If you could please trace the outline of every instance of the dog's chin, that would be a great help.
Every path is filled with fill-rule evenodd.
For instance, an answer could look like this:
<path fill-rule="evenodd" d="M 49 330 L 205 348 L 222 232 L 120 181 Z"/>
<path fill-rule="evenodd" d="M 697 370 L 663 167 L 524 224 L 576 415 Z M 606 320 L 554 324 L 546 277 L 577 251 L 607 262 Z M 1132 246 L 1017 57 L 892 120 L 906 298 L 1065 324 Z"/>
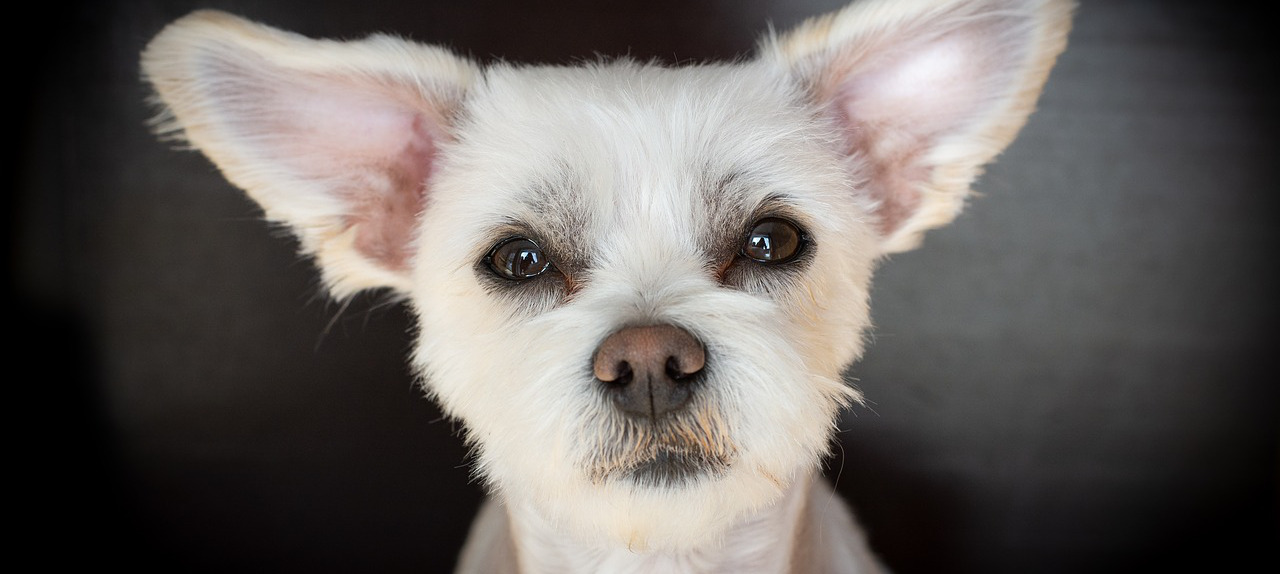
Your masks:
<path fill-rule="evenodd" d="M 640 487 L 658 487 L 669 488 L 678 487 L 692 480 L 704 475 L 712 474 L 716 466 L 701 458 L 663 450 L 659 452 L 657 456 L 640 464 L 628 473 L 627 478 Z"/>
<path fill-rule="evenodd" d="M 700 479 L 714 479 L 724 475 L 732 462 L 723 458 L 691 454 L 670 449 L 660 448 L 654 455 L 631 468 L 620 472 L 618 478 L 629 482 L 638 488 L 653 488 L 678 489 Z"/>

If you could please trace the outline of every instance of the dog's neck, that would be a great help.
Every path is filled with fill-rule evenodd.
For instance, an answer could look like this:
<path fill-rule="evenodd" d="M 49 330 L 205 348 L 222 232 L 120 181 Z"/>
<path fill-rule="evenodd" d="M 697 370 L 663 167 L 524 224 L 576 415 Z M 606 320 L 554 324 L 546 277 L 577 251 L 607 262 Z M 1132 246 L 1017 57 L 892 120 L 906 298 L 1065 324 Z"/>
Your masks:
<path fill-rule="evenodd" d="M 666 573 L 725 572 L 744 573 L 861 572 L 875 560 L 863 545 L 842 503 L 822 480 L 811 474 L 797 479 L 779 501 L 742 520 L 728 530 L 719 545 L 680 552 L 637 552 L 621 547 L 604 547 L 572 539 L 528 506 L 504 507 L 490 500 L 478 518 L 461 559 L 458 572 L 514 573 L 529 574 L 552 573 Z"/>
<path fill-rule="evenodd" d="M 601 547 L 568 539 L 537 513 L 527 508 L 512 509 L 512 530 L 518 549 L 522 573 L 583 572 L 654 572 L 687 573 L 717 571 L 734 572 L 785 572 L 792 553 L 795 532 L 808 497 L 808 477 L 792 485 L 783 498 L 731 528 L 725 535 L 722 543 L 709 548 L 697 548 L 682 552 L 636 552 L 623 547 Z"/>

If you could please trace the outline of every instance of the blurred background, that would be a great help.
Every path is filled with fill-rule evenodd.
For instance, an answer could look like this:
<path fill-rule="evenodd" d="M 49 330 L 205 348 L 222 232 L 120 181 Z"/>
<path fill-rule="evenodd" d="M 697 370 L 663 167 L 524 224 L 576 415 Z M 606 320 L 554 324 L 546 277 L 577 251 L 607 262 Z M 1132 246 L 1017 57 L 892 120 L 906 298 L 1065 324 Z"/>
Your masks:
<path fill-rule="evenodd" d="M 310 263 L 296 259 L 293 239 L 261 222 L 258 210 L 196 153 L 175 150 L 150 135 L 136 58 L 146 42 L 168 22 L 198 7 L 215 7 L 311 36 L 351 38 L 385 30 L 491 61 L 569 63 L 604 53 L 674 63 L 748 55 L 767 22 L 781 29 L 844 4 L 838 0 L 469 2 L 157 0 L 70 2 L 9 23 L 11 130 L 16 135 L 6 204 L 13 369 L 7 377 L 14 523 L 22 533 L 9 544 L 52 565 L 71 558 L 174 571 L 449 572 L 482 494 L 470 477 L 457 430 L 418 389 L 404 364 L 411 340 L 408 313 L 376 295 L 358 297 L 346 309 L 323 299 Z M 1274 15 L 1215 2 L 1086 1 L 1038 110 L 1020 137 L 975 187 L 983 194 L 954 225 L 929 235 L 923 248 L 885 261 L 872 299 L 876 326 L 865 359 L 849 371 L 870 402 L 846 413 L 827 473 L 856 507 L 874 547 L 897 573 L 1121 572 L 1134 568 L 1211 567 L 1217 571 L 1277 572 L 1280 397 L 1268 364 L 1276 324 L 1276 135 L 1274 50 L 1263 40 Z"/>

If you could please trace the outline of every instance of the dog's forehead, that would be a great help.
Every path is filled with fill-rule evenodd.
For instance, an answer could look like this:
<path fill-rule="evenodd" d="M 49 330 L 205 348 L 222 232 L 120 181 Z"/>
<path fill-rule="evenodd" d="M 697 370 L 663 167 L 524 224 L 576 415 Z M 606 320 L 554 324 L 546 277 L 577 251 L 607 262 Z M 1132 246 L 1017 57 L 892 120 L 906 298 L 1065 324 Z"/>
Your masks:
<path fill-rule="evenodd" d="M 450 150 L 450 173 L 467 183 L 455 192 L 467 194 L 466 208 L 480 229 L 514 223 L 581 255 L 608 237 L 643 235 L 647 242 L 682 241 L 682 248 L 713 243 L 718 236 L 741 233 L 746 220 L 766 202 L 803 205 L 824 191 L 822 172 L 832 172 L 823 131 L 792 85 L 762 65 L 746 64 L 667 68 L 624 61 L 577 67 L 494 67 L 470 98 L 459 125 L 457 140 Z"/>

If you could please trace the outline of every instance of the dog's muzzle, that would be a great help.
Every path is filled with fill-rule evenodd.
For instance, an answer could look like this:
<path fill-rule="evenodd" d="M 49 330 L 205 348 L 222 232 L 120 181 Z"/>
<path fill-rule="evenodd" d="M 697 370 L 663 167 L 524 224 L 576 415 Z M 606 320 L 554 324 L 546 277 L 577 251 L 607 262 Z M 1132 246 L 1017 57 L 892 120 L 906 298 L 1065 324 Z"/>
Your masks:
<path fill-rule="evenodd" d="M 737 450 L 720 410 L 707 393 L 699 394 L 699 388 L 706 384 L 708 356 L 702 342 L 686 330 L 669 324 L 625 327 L 606 337 L 593 356 L 592 370 L 604 397 L 613 404 L 614 412 L 602 419 L 605 423 L 587 462 L 587 470 L 592 481 L 627 480 L 641 486 L 675 487 L 697 477 L 720 475 L 733 463 Z"/>
<path fill-rule="evenodd" d="M 608 336 L 596 351 L 593 361 L 593 374 L 605 387 L 618 408 L 631 416 L 657 420 L 670 413 L 680 410 L 690 399 L 693 385 L 706 364 L 706 353 L 701 343 L 687 331 L 672 325 L 655 325 L 623 328 Z"/>

